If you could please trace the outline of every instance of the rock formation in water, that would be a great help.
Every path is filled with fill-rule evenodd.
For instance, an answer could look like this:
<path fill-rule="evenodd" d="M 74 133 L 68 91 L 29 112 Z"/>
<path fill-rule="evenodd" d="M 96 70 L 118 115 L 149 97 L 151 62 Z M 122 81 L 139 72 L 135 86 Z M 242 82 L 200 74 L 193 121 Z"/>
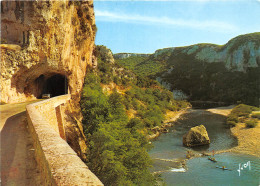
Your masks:
<path fill-rule="evenodd" d="M 198 146 L 202 145 L 206 145 L 210 144 L 210 140 L 208 134 L 204 125 L 199 125 L 201 126 L 192 127 L 183 137 L 183 145 L 187 146 L 188 147 Z"/>
<path fill-rule="evenodd" d="M 73 96 L 71 102 L 66 109 L 67 133 L 68 141 L 77 153 L 83 156 L 85 147 L 84 142 L 84 137 L 80 123 L 80 109 L 79 104 L 81 91 L 87 67 L 95 65 L 96 61 L 93 57 L 94 43 L 96 28 L 92 1 L 1 1 L 1 84 L 0 88 L 1 92 L 1 103 L 10 103 L 21 102 L 39 98 L 45 93 L 49 93 L 53 96 L 69 93 Z"/>

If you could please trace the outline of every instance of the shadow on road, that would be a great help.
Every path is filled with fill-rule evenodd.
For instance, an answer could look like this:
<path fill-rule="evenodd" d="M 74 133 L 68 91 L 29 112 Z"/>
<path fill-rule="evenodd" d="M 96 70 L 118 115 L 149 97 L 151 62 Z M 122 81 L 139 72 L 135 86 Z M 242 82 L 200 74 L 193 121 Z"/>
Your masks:
<path fill-rule="evenodd" d="M 8 118 L 4 124 L 0 134 L 1 144 L 1 185 L 5 186 L 6 185 L 18 185 L 20 186 L 35 185 L 37 178 L 39 181 L 39 172 L 37 168 L 36 163 L 34 156 L 34 150 L 32 144 L 32 140 L 27 129 L 26 117 L 25 110 Z"/>

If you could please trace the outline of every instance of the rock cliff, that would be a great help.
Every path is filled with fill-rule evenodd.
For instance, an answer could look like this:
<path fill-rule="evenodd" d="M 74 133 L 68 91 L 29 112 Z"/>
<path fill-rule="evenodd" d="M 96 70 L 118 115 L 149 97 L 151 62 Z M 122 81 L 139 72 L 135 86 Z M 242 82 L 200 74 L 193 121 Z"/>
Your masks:
<path fill-rule="evenodd" d="M 153 54 L 146 54 L 126 53 L 122 53 L 114 54 L 114 59 L 125 59 L 133 56 L 142 57 L 149 57 L 149 59 L 144 59 L 144 61 L 140 61 L 137 65 L 138 65 L 142 68 L 139 64 L 148 65 L 150 64 L 144 63 L 146 60 L 150 60 L 151 65 L 154 60 L 158 63 L 167 62 L 167 68 L 175 62 L 179 60 L 190 60 L 211 63 L 217 62 L 220 63 L 224 63 L 225 67 L 230 71 L 235 71 L 246 72 L 247 68 L 254 68 L 259 67 L 260 61 L 260 32 L 255 32 L 257 33 L 252 33 L 238 36 L 232 39 L 224 45 L 219 45 L 207 43 L 195 44 L 195 45 L 180 47 L 173 47 L 160 49 L 156 50 Z"/>
<path fill-rule="evenodd" d="M 141 57 L 148 57 L 151 55 L 149 54 L 132 53 L 116 53 L 118 54 L 114 54 L 114 59 L 123 59 L 134 56 Z"/>
<path fill-rule="evenodd" d="M 255 68 L 259 66 L 260 60 L 260 33 L 254 33 L 250 34 L 242 35 L 232 39 L 226 44 L 222 46 L 218 45 L 210 44 L 199 44 L 186 47 L 175 48 L 181 51 L 181 53 L 188 55 L 194 55 L 194 58 L 197 60 L 210 63 L 217 62 L 224 62 L 227 69 L 231 71 L 235 71 L 246 72 L 247 69 L 251 67 Z M 173 49 L 173 53 L 175 52 Z"/>
<path fill-rule="evenodd" d="M 164 71 L 158 74 L 158 75 L 165 84 L 170 84 L 172 90 L 180 90 L 185 93 L 191 101 L 195 100 L 221 102 L 228 104 L 232 104 L 241 101 L 244 103 L 252 105 L 259 105 L 260 56 L 260 33 L 252 33 L 250 34 L 242 35 L 232 39 L 226 44 L 222 46 L 211 44 L 200 44 L 184 47 L 173 48 L 170 57 L 165 54 L 166 67 Z"/>
<path fill-rule="evenodd" d="M 63 0 L 59 1 L 1 1 L 1 84 L 0 88 L 1 92 L 1 103 L 10 103 L 27 101 L 33 99 L 39 98 L 45 93 L 49 93 L 54 96 L 70 93 L 72 97 L 71 103 L 65 108 L 67 124 L 68 141 L 77 153 L 83 155 L 85 146 L 84 143 L 84 136 L 81 132 L 79 102 L 87 66 L 91 66 L 96 63 L 92 55 L 94 48 L 94 41 L 96 29 L 93 6 L 93 1 L 68 1 Z"/>
<path fill-rule="evenodd" d="M 96 50 L 95 50 L 97 54 L 97 56 L 100 56 L 101 60 L 102 60 L 107 63 L 114 64 L 114 59 L 112 51 L 105 46 L 101 45 L 97 45 L 96 48 Z"/>
<path fill-rule="evenodd" d="M 187 98 L 191 101 L 207 101 L 222 102 L 226 104 L 232 104 L 238 101 L 248 104 L 259 106 L 259 95 L 260 89 L 259 85 L 260 73 L 260 32 L 258 32 L 237 36 L 224 45 L 207 44 L 207 43 L 181 47 L 176 47 L 161 49 L 158 50 L 153 54 L 145 58 L 137 57 L 131 60 L 128 58 L 117 60 L 120 64 L 127 67 L 142 75 L 149 75 L 174 92 L 176 98 Z"/>

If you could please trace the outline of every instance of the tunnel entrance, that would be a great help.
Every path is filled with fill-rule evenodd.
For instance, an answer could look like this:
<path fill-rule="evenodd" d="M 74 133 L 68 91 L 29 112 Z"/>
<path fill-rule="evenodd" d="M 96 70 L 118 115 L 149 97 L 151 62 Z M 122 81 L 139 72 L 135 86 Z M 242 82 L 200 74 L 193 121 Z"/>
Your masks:
<path fill-rule="evenodd" d="M 44 94 L 50 94 L 51 97 L 53 97 L 66 94 L 68 93 L 68 81 L 67 77 L 61 74 L 44 74 L 46 75 L 41 74 L 34 82 L 34 88 L 33 88 L 35 96 L 39 99 L 43 97 L 41 96 Z"/>
<path fill-rule="evenodd" d="M 59 74 L 57 74 L 50 77 L 45 81 L 43 90 L 43 94 L 51 94 L 51 97 L 53 97 L 66 94 L 68 93 L 68 82 L 66 76 Z"/>

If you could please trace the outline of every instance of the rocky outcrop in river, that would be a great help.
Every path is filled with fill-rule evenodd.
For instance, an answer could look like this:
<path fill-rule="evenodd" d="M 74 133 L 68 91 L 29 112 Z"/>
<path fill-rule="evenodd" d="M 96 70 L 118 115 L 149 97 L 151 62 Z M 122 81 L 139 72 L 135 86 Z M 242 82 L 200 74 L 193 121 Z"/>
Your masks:
<path fill-rule="evenodd" d="M 183 137 L 183 145 L 190 147 L 204 145 L 206 145 L 210 143 L 210 140 L 206 129 L 204 125 L 199 125 L 201 126 L 192 127 Z"/>

